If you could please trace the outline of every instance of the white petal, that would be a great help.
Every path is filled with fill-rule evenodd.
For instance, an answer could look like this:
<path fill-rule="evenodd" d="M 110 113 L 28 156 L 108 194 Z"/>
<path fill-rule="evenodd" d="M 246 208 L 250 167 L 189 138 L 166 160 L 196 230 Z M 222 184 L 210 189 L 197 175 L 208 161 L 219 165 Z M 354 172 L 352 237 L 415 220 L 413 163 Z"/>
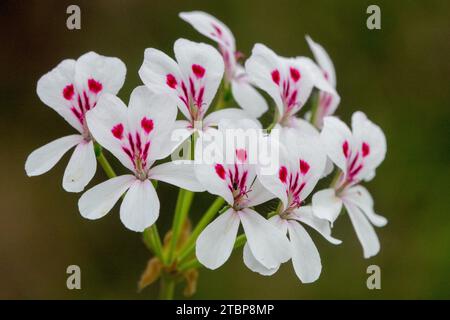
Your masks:
<path fill-rule="evenodd" d="M 247 115 L 243 110 L 235 108 L 225 108 L 227 109 L 222 109 L 211 113 L 205 117 L 203 123 L 204 127 L 216 126 L 220 123 L 219 122 L 225 119 L 234 121 L 243 119 L 248 117 L 248 113 Z"/>
<path fill-rule="evenodd" d="M 91 180 L 95 174 L 97 162 L 94 150 L 93 140 L 89 141 L 90 142 L 84 141 L 80 142 L 75 149 L 66 168 L 63 179 L 63 187 L 66 191 L 71 192 L 81 192 L 85 187 Z"/>
<path fill-rule="evenodd" d="M 55 110 L 59 114 L 73 127 L 81 133 L 83 129 L 82 125 L 74 115 L 71 110 L 72 104 L 70 100 L 65 99 L 63 94 L 64 90 L 67 86 L 74 85 L 75 77 L 75 67 L 76 63 L 75 60 L 63 60 L 60 64 L 39 79 L 37 85 L 37 94 L 43 103 Z"/>
<path fill-rule="evenodd" d="M 176 58 L 182 74 L 186 77 L 192 74 L 192 66 L 196 64 L 201 66 L 205 69 L 205 73 L 202 79 L 202 85 L 204 86 L 203 107 L 203 112 L 205 112 L 210 105 L 216 93 L 222 79 L 224 71 L 224 65 L 223 58 L 215 48 L 210 45 L 202 43 L 197 43 L 184 39 L 178 39 L 174 45 L 174 50 Z"/>
<path fill-rule="evenodd" d="M 42 174 L 50 170 L 61 158 L 68 150 L 77 144 L 83 141 L 83 137 L 80 135 L 71 135 L 69 136 L 63 137 L 53 141 L 33 151 L 28 157 L 25 164 L 25 169 L 28 176 L 34 176 Z"/>
<path fill-rule="evenodd" d="M 104 93 L 99 99 L 95 108 L 88 112 L 86 118 L 91 133 L 97 142 L 103 147 L 110 151 L 115 157 L 119 159 L 122 164 L 130 170 L 134 171 L 134 166 L 131 160 L 122 149 L 122 142 L 112 134 L 112 129 L 119 124 L 123 124 L 124 130 L 128 130 L 128 123 L 127 108 L 125 104 L 117 97 L 108 93 Z"/>
<path fill-rule="evenodd" d="M 305 229 L 296 221 L 290 221 L 288 225 L 289 235 L 292 247 L 292 261 L 295 272 L 299 279 L 304 283 L 311 283 L 317 280 L 320 275 L 322 267 L 319 253 L 313 241 Z"/>
<path fill-rule="evenodd" d="M 344 201 L 350 202 L 360 208 L 373 225 L 380 227 L 387 225 L 387 219 L 384 217 L 375 213 L 374 208 L 374 203 L 373 199 L 367 189 L 360 185 L 359 185 L 346 189 L 342 194 Z"/>
<path fill-rule="evenodd" d="M 247 204 L 248 207 L 253 207 L 268 201 L 276 197 L 275 196 L 275 195 L 267 190 L 262 184 L 259 179 L 260 178 L 256 178 L 251 188 L 251 191 L 248 196 L 249 197 L 249 201 Z"/>
<path fill-rule="evenodd" d="M 235 211 L 231 208 L 222 214 L 206 227 L 199 236 L 196 243 L 196 254 L 198 261 L 208 268 L 213 270 L 216 269 L 225 263 L 231 254 L 233 249 L 239 226 L 239 218 Z"/>
<path fill-rule="evenodd" d="M 287 261 L 290 257 L 289 243 L 285 235 L 280 230 L 275 227 L 267 220 L 253 210 L 247 208 L 239 212 L 238 212 L 251 250 L 254 256 L 261 264 L 267 268 L 276 268 L 279 264 Z"/>
<path fill-rule="evenodd" d="M 158 165 L 150 170 L 150 179 L 153 179 L 166 182 L 184 189 L 189 190 L 195 192 L 202 192 L 206 190 L 199 182 L 195 174 L 195 168 L 194 161 L 189 161 L 189 163 L 186 161 L 174 161 Z"/>
<path fill-rule="evenodd" d="M 357 235 L 360 242 L 363 248 L 364 256 L 366 259 L 376 255 L 380 249 L 380 245 L 379 240 L 372 225 L 370 223 L 358 207 L 350 203 L 346 202 L 344 204 L 347 210 L 349 216 Z"/>
<path fill-rule="evenodd" d="M 209 193 L 223 197 L 228 204 L 233 205 L 234 203 L 234 197 L 228 186 L 227 180 L 219 175 L 216 166 L 227 167 L 223 164 L 224 158 L 221 148 L 217 146 L 216 141 L 212 140 L 208 141 L 211 137 L 208 133 L 200 136 L 197 140 L 195 151 L 195 160 L 197 164 L 195 167 L 195 173 L 198 180 Z M 216 163 L 214 155 L 220 161 Z M 218 132 L 214 129 L 211 129 L 211 132 Z M 211 149 L 213 154 L 210 154 Z"/>
<path fill-rule="evenodd" d="M 370 179 L 373 172 L 381 163 L 384 160 L 386 152 L 386 138 L 381 128 L 369 120 L 364 113 L 357 111 L 352 116 L 352 128 L 354 137 L 358 143 L 367 143 L 370 148 L 370 152 L 364 159 L 364 166 L 358 176 L 364 178 L 368 176 Z"/>
<path fill-rule="evenodd" d="M 147 48 L 144 53 L 144 60 L 139 72 L 140 77 L 144 84 L 150 89 L 155 92 L 161 92 L 165 93 L 173 99 L 177 104 L 180 110 L 185 116 L 188 119 L 190 119 L 190 115 L 184 104 L 179 97 L 179 91 L 180 89 L 178 84 L 183 78 L 178 64 L 173 59 L 163 52 L 159 50 L 151 48 Z M 177 81 L 177 86 L 174 88 L 168 85 L 167 80 L 167 75 L 172 75 Z"/>
<path fill-rule="evenodd" d="M 324 219 L 332 223 L 336 220 L 340 213 L 342 208 L 342 200 L 336 196 L 335 191 L 332 187 L 327 189 L 321 190 L 315 193 L 312 198 L 312 209 L 315 216 L 321 219 Z"/>
<path fill-rule="evenodd" d="M 136 181 L 136 177 L 132 175 L 124 175 L 115 177 L 95 186 L 84 193 L 79 200 L 78 205 L 81 214 L 84 218 L 91 219 L 98 219 L 106 215 L 112 208 L 126 190 Z"/>
<path fill-rule="evenodd" d="M 327 240 L 331 243 L 336 245 L 341 243 L 343 241 L 336 239 L 331 236 L 331 232 L 330 223 L 326 220 L 318 218 L 313 214 L 311 206 L 304 206 L 296 210 L 293 214 L 293 218 L 298 221 L 306 224 L 317 231 Z"/>
<path fill-rule="evenodd" d="M 157 219 L 159 215 L 160 205 L 159 199 L 155 190 L 152 184 L 149 180 L 135 180 L 133 184 L 130 187 L 122 202 L 120 209 L 120 218 L 123 224 L 129 229 L 133 231 L 140 232 L 144 231 L 146 228 L 151 226 Z"/>
<path fill-rule="evenodd" d="M 350 130 L 347 125 L 337 118 L 331 116 L 324 118 L 324 125 L 320 136 L 324 147 L 327 154 L 332 161 L 346 174 L 347 168 L 346 163 L 346 159 L 343 150 L 343 144 L 347 141 L 349 145 L 349 150 L 351 150 L 353 142 L 352 134 Z"/>
<path fill-rule="evenodd" d="M 170 144 L 171 134 L 175 124 L 177 112 L 176 103 L 164 94 L 151 92 L 146 86 L 139 86 L 133 90 L 130 99 L 128 110 L 128 121 L 130 132 L 143 132 L 141 122 L 143 118 L 152 119 L 154 127 L 152 131 L 146 136 L 151 142 L 150 151 L 148 157 L 151 160 L 158 160 L 167 156 L 167 145 Z"/>
<path fill-rule="evenodd" d="M 272 79 L 271 74 L 274 70 L 279 70 L 283 68 L 280 58 L 269 48 L 261 44 L 255 44 L 252 50 L 252 55 L 247 60 L 245 64 L 245 69 L 250 79 L 250 81 L 269 94 L 275 102 L 276 106 L 280 108 L 282 106 L 282 102 L 278 86 L 277 86 Z"/>
<path fill-rule="evenodd" d="M 334 66 L 328 54 L 323 47 L 319 44 L 315 42 L 308 36 L 306 36 L 306 39 L 315 59 L 319 65 L 321 69 L 322 69 L 327 73 L 329 81 L 333 87 L 336 87 L 336 78 Z"/>
<path fill-rule="evenodd" d="M 277 272 L 280 266 L 280 265 L 274 268 L 267 268 L 263 265 L 254 257 L 248 244 L 249 243 L 246 243 L 243 250 L 243 256 L 244 264 L 251 270 L 265 276 L 269 276 L 272 275 Z"/>
<path fill-rule="evenodd" d="M 126 70 L 126 66 L 120 59 L 113 57 L 108 57 L 100 55 L 94 52 L 88 52 L 80 57 L 77 61 L 76 64 L 75 80 L 79 87 L 88 88 L 88 79 L 94 79 L 102 84 L 102 92 L 107 92 L 116 95 L 123 85 L 125 80 Z"/>
<path fill-rule="evenodd" d="M 240 107 L 251 117 L 258 118 L 268 110 L 268 106 L 266 101 L 263 97 L 251 84 L 244 80 L 235 80 L 231 82 L 232 93 L 234 98 Z"/>
<path fill-rule="evenodd" d="M 304 65 L 307 67 L 310 74 L 312 78 L 314 86 L 321 91 L 324 91 L 329 93 L 336 94 L 336 92 L 334 86 L 330 84 L 330 82 L 326 79 L 322 70 L 316 64 L 316 63 L 309 58 L 305 57 L 299 57 L 295 59 L 297 59 Z"/>
<path fill-rule="evenodd" d="M 226 25 L 216 18 L 209 14 L 201 11 L 193 11 L 189 12 L 182 12 L 179 14 L 180 18 L 184 20 L 190 24 L 199 32 L 203 35 L 217 42 L 222 45 L 230 48 L 233 53 L 235 50 L 235 40 L 233 35 L 230 30 Z M 217 29 L 221 30 L 219 33 Z"/>

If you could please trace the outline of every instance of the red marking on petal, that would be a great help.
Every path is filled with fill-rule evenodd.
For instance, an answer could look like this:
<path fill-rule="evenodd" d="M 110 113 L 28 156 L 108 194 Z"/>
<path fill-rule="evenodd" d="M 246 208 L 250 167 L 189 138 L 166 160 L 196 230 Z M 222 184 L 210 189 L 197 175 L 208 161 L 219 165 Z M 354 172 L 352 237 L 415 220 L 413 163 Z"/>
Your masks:
<path fill-rule="evenodd" d="M 279 172 L 279 179 L 284 183 L 286 183 L 287 175 L 287 168 L 285 166 L 281 166 L 283 167 L 280 167 Z"/>
<path fill-rule="evenodd" d="M 280 75 L 279 71 L 275 69 L 275 70 L 271 72 L 272 80 L 278 85 L 279 85 L 280 79 Z"/>
<path fill-rule="evenodd" d="M 222 35 L 222 31 L 221 28 L 214 24 L 212 24 L 212 25 L 216 32 L 218 36 L 221 36 Z"/>
<path fill-rule="evenodd" d="M 346 158 L 348 158 L 349 154 L 349 146 L 348 141 L 345 141 L 342 146 L 343 153 Z"/>
<path fill-rule="evenodd" d="M 310 167 L 310 166 L 306 161 L 302 160 L 300 160 L 300 172 L 304 175 L 309 171 Z"/>
<path fill-rule="evenodd" d="M 120 140 L 123 138 L 123 134 L 124 128 L 123 124 L 120 123 L 116 125 L 111 129 L 111 131 L 114 137 Z"/>
<path fill-rule="evenodd" d="M 325 71 L 323 71 L 323 74 L 326 80 L 329 80 L 329 76 L 327 72 Z"/>
<path fill-rule="evenodd" d="M 225 170 L 223 166 L 224 165 L 218 164 L 215 165 L 215 170 L 217 174 L 221 179 L 225 180 Z"/>
<path fill-rule="evenodd" d="M 91 92 L 95 93 L 96 94 L 100 92 L 103 88 L 103 85 L 99 82 L 92 78 L 88 80 L 88 86 Z"/>
<path fill-rule="evenodd" d="M 167 74 L 166 77 L 166 84 L 170 87 L 174 89 L 175 89 L 177 85 L 177 81 L 175 77 L 171 74 Z"/>
<path fill-rule="evenodd" d="M 236 155 L 237 159 L 241 162 L 243 162 L 247 160 L 247 153 L 245 149 L 237 149 L 236 151 Z"/>
<path fill-rule="evenodd" d="M 201 67 L 203 66 L 197 64 L 193 64 L 192 66 L 192 70 L 196 77 L 198 78 L 202 78 L 204 76 L 205 72 L 205 68 Z"/>
<path fill-rule="evenodd" d="M 367 157 L 365 156 L 369 155 L 370 151 L 370 146 L 365 142 L 363 142 L 362 145 L 362 153 L 363 157 Z"/>
<path fill-rule="evenodd" d="M 74 94 L 74 88 L 73 84 L 68 84 L 63 90 L 63 95 L 66 100 L 71 100 Z"/>
<path fill-rule="evenodd" d="M 154 128 L 154 124 L 152 119 L 149 119 L 145 117 L 141 119 L 141 126 L 148 135 Z"/>
<path fill-rule="evenodd" d="M 301 77 L 300 71 L 298 69 L 291 67 L 290 70 L 290 75 L 292 79 L 293 80 L 295 81 L 293 82 L 297 82 Z"/>

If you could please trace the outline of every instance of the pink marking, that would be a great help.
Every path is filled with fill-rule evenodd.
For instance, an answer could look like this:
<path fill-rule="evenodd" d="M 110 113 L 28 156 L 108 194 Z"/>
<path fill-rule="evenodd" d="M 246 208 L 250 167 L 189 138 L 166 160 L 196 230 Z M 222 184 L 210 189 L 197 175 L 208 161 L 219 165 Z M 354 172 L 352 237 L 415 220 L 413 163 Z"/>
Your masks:
<path fill-rule="evenodd" d="M 348 141 L 345 141 L 342 146 L 343 153 L 346 158 L 348 158 L 349 154 L 349 146 Z"/>
<path fill-rule="evenodd" d="M 301 77 L 300 71 L 298 69 L 291 67 L 290 69 L 290 73 L 291 77 L 294 81 L 295 82 L 297 82 Z"/>
<path fill-rule="evenodd" d="M 201 65 L 195 64 L 192 65 L 192 70 L 196 77 L 199 79 L 203 77 L 205 73 L 205 67 L 204 69 Z"/>
<path fill-rule="evenodd" d="M 285 166 L 281 166 L 283 167 L 280 167 L 279 172 L 279 177 L 280 181 L 283 181 L 281 182 L 285 183 L 287 182 L 286 178 L 287 180 L 287 168 Z"/>
<path fill-rule="evenodd" d="M 225 180 L 225 170 L 223 166 L 224 165 L 218 164 L 215 165 L 215 170 L 217 174 L 221 179 Z"/>
<path fill-rule="evenodd" d="M 123 124 L 120 123 L 116 125 L 111 129 L 111 131 L 114 137 L 120 140 L 123 138 L 123 134 L 124 128 Z"/>
<path fill-rule="evenodd" d="M 71 100 L 74 94 L 74 88 L 73 84 L 68 84 L 63 90 L 63 95 L 66 100 Z"/>
<path fill-rule="evenodd" d="M 364 142 L 362 144 L 362 153 L 363 157 L 367 157 L 365 156 L 369 155 L 370 151 L 370 147 L 368 143 Z"/>
<path fill-rule="evenodd" d="M 325 71 L 323 71 L 323 74 L 326 80 L 329 80 L 329 76 L 327 72 Z"/>
<path fill-rule="evenodd" d="M 310 167 L 310 166 L 306 161 L 302 160 L 300 160 L 300 172 L 304 175 L 309 171 Z"/>
<path fill-rule="evenodd" d="M 272 80 L 278 85 L 279 85 L 280 79 L 280 74 L 278 70 L 276 68 L 275 70 L 271 72 Z"/>
<path fill-rule="evenodd" d="M 216 32 L 219 37 L 222 35 L 222 31 L 220 27 L 219 27 L 215 24 L 213 23 L 212 25 Z"/>
<path fill-rule="evenodd" d="M 166 77 L 166 84 L 170 87 L 174 89 L 175 89 L 177 85 L 177 81 L 175 77 L 171 74 L 167 74 Z"/>
<path fill-rule="evenodd" d="M 247 159 L 247 153 L 245 149 L 237 149 L 236 151 L 236 155 L 237 159 L 241 162 L 245 162 Z"/>
<path fill-rule="evenodd" d="M 99 82 L 92 78 L 88 80 L 88 86 L 91 92 L 97 94 L 103 89 L 103 85 Z"/>
<path fill-rule="evenodd" d="M 149 119 L 145 117 L 141 119 L 141 126 L 148 135 L 154 128 L 154 124 L 152 119 Z"/>

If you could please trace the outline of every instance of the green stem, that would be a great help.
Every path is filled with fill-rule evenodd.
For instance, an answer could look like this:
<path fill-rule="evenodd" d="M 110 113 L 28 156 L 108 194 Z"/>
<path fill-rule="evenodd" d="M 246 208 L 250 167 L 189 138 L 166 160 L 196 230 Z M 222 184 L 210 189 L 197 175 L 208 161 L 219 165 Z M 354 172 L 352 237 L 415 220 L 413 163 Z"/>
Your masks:
<path fill-rule="evenodd" d="M 159 300 L 173 300 L 174 296 L 175 286 L 175 279 L 172 277 L 162 275 L 160 282 L 160 285 Z"/>
<path fill-rule="evenodd" d="M 109 179 L 110 178 L 116 177 L 116 174 L 108 161 L 105 156 L 102 150 L 102 147 L 97 143 L 95 143 L 94 149 L 97 159 L 97 160 L 102 167 Z"/>
<path fill-rule="evenodd" d="M 319 107 L 318 109 L 319 101 L 319 91 L 315 90 L 317 91 L 313 94 L 312 99 L 311 115 L 310 122 L 312 125 L 316 126 L 317 119 L 318 113 Z"/>
<path fill-rule="evenodd" d="M 164 258 L 163 248 L 162 245 L 160 237 L 156 224 L 153 224 L 152 226 L 144 230 L 143 234 L 143 238 L 144 242 L 146 245 L 155 255 L 163 264 L 167 264 L 167 262 Z"/>
<path fill-rule="evenodd" d="M 215 216 L 219 211 L 224 204 L 225 204 L 225 200 L 221 197 L 217 197 L 202 217 L 192 232 L 189 238 L 185 244 L 179 255 L 178 261 L 183 261 L 193 253 L 195 246 L 195 242 L 199 235 Z"/>
<path fill-rule="evenodd" d="M 173 263 L 176 249 L 181 232 L 185 221 L 187 217 L 191 206 L 194 193 L 190 191 L 184 189 L 180 189 L 177 200 L 173 222 L 172 226 L 172 230 L 171 241 L 168 250 L 167 257 L 167 261 L 169 265 Z M 196 135 L 195 132 L 191 137 L 191 144 L 187 158 L 193 160 L 195 151 Z"/>

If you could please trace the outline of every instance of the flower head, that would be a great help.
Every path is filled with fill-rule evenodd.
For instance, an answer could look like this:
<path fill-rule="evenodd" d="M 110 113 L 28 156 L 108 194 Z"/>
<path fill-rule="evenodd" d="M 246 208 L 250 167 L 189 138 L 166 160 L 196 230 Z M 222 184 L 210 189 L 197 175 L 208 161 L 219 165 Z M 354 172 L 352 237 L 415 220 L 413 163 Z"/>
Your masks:
<path fill-rule="evenodd" d="M 79 201 L 80 212 L 85 218 L 92 219 L 100 218 L 109 212 L 122 195 L 128 190 L 123 200 L 120 210 L 121 220 L 128 229 L 136 231 L 142 231 L 153 224 L 159 216 L 159 200 L 150 179 L 164 181 L 192 191 L 203 191 L 202 187 L 198 183 L 193 173 L 193 163 L 180 163 L 170 162 L 153 166 L 155 161 L 164 158 L 170 154 L 176 146 L 170 142 L 170 134 L 175 124 L 177 110 L 174 101 L 164 96 L 154 94 L 143 86 L 137 88 L 132 92 L 128 109 L 118 97 L 108 94 L 103 95 L 94 110 L 88 114 L 87 121 L 92 134 L 97 141 L 108 150 L 126 167 L 133 173 L 113 178 L 102 183 L 85 192 Z"/>
<path fill-rule="evenodd" d="M 96 161 L 90 129 L 86 121 L 86 114 L 95 107 L 99 98 L 105 93 L 116 94 L 124 83 L 126 68 L 122 61 L 116 58 L 100 56 L 92 51 L 83 55 L 77 60 L 64 60 L 59 65 L 39 79 L 37 86 L 37 93 L 40 99 L 59 114 L 73 127 L 77 130 L 79 134 L 64 137 L 56 140 L 34 151 L 27 159 L 25 169 L 29 176 L 39 175 L 50 170 L 69 149 L 76 145 L 75 150 L 64 173 L 63 186 L 66 191 L 75 192 L 82 191 L 96 173 Z"/>
<path fill-rule="evenodd" d="M 225 69 L 225 83 L 230 83 L 233 96 L 238 104 L 245 110 L 248 115 L 255 118 L 259 117 L 269 109 L 265 100 L 251 84 L 249 79 L 244 69 L 238 61 L 242 54 L 236 50 L 235 38 L 229 28 L 223 23 L 216 18 L 207 13 L 199 11 L 193 11 L 191 12 L 184 12 L 180 13 L 180 17 L 184 20 L 189 23 L 199 32 L 217 43 L 223 58 Z"/>
<path fill-rule="evenodd" d="M 325 219 L 333 223 L 342 209 L 342 205 L 346 206 L 347 211 L 364 250 L 364 256 L 368 258 L 378 253 L 380 246 L 378 238 L 371 224 L 378 226 L 383 226 L 388 222 L 385 218 L 378 215 L 373 211 L 374 202 L 368 191 L 359 184 L 363 179 L 367 181 L 375 177 L 375 170 L 384 159 L 386 151 L 386 139 L 380 128 L 369 120 L 363 112 L 355 112 L 352 117 L 352 131 L 340 120 L 334 117 L 325 117 L 324 126 L 321 134 L 321 138 L 328 156 L 342 172 L 339 179 L 334 187 L 319 191 L 314 194 L 312 202 L 314 213 L 317 217 Z"/>
<path fill-rule="evenodd" d="M 232 157 L 227 157 L 223 154 L 215 155 L 215 159 L 224 159 L 215 161 L 204 158 L 204 163 L 196 166 L 196 175 L 199 181 L 205 188 L 209 192 L 223 197 L 230 207 L 226 212 L 222 214 L 207 227 L 200 235 L 196 244 L 196 255 L 200 262 L 210 269 L 215 269 L 221 266 L 229 257 L 233 248 L 240 222 L 242 223 L 249 245 L 255 257 L 267 268 L 272 268 L 289 259 L 290 255 L 287 240 L 281 232 L 274 227 L 264 218 L 251 208 L 275 197 L 264 188 L 257 177 L 254 164 L 249 163 L 250 149 L 243 144 L 238 143 L 232 150 Z M 223 132 L 228 128 L 251 128 L 258 130 L 259 126 L 250 120 L 243 120 L 237 123 L 226 125 L 222 122 L 219 126 L 219 132 Z M 206 151 L 205 143 L 199 140 L 197 153 L 202 152 L 199 146 L 203 145 Z M 229 150 L 226 146 L 218 146 L 217 152 L 221 153 L 224 147 Z M 216 141 L 211 141 L 210 144 L 216 144 Z M 231 142 L 226 140 L 225 144 Z"/>

